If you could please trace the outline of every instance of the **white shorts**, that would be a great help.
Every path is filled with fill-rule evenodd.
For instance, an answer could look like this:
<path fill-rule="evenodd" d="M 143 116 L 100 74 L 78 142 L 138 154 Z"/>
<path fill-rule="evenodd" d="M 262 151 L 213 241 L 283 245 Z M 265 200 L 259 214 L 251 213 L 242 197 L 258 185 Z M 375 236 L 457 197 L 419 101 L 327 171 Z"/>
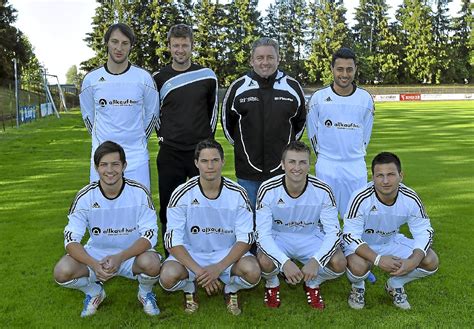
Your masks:
<path fill-rule="evenodd" d="M 309 236 L 298 234 L 288 234 L 290 233 L 278 234 L 278 233 L 273 235 L 274 240 L 279 249 L 288 257 L 294 260 L 297 260 L 302 263 L 305 264 L 315 255 L 322 245 L 324 236 L 322 235 L 317 235 Z"/>
<path fill-rule="evenodd" d="M 397 234 L 391 242 L 385 244 L 375 245 L 368 245 L 375 253 L 382 255 L 391 255 L 399 257 L 403 259 L 407 259 L 408 257 L 412 255 L 414 248 L 414 240 L 406 237 L 402 234 Z M 344 254 L 346 257 L 355 252 L 346 248 L 344 251 Z"/>
<path fill-rule="evenodd" d="M 315 167 L 316 177 L 328 184 L 331 188 L 335 196 L 338 209 L 341 218 L 344 216 L 351 196 L 353 192 L 367 185 L 367 172 L 365 160 L 363 159 L 355 161 L 333 161 L 321 158 L 317 160 Z"/>
<path fill-rule="evenodd" d="M 149 162 L 146 162 L 134 169 L 129 169 L 128 165 L 124 173 L 124 176 L 129 179 L 134 180 L 140 183 L 146 187 L 150 192 L 150 173 Z M 99 181 L 99 176 L 95 168 L 95 166 L 92 161 L 90 171 L 90 182 Z"/>
<path fill-rule="evenodd" d="M 128 259 L 121 264 L 115 276 L 120 276 L 128 278 L 133 280 L 137 279 L 137 276 L 133 274 L 133 270 L 132 270 L 134 262 L 136 257 L 131 257 L 133 258 Z M 86 252 L 92 257 L 98 261 L 111 254 L 106 251 L 93 248 L 85 248 Z M 149 249 L 146 251 L 151 251 L 157 253 L 161 262 L 161 255 L 154 249 Z M 92 269 L 88 267 L 90 273 L 95 275 Z"/>
<path fill-rule="evenodd" d="M 232 248 L 221 250 L 209 253 L 198 253 L 188 249 L 188 252 L 190 255 L 199 266 L 204 267 L 218 262 L 228 255 L 231 249 Z M 228 267 L 220 274 L 219 279 L 225 284 L 229 284 L 231 275 L 231 269 L 234 264 L 233 264 Z M 195 274 L 188 268 L 188 277 L 190 281 L 195 281 Z M 165 263 L 172 260 L 177 262 L 181 264 L 174 256 L 170 255 L 164 262 Z M 248 252 L 241 257 L 254 256 L 249 252 Z"/>

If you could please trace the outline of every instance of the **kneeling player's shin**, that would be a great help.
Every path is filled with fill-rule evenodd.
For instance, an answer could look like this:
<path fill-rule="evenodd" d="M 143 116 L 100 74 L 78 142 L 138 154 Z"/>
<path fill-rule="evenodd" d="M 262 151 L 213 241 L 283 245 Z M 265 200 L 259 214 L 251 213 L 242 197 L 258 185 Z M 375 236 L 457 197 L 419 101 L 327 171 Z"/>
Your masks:
<path fill-rule="evenodd" d="M 142 273 L 138 275 L 139 289 L 139 291 L 141 295 L 145 295 L 150 292 L 152 292 L 153 285 L 159 280 L 159 275 L 153 277 Z"/>
<path fill-rule="evenodd" d="M 80 277 L 82 278 L 78 278 L 65 282 L 61 283 L 56 281 L 60 286 L 71 289 L 76 289 L 81 291 L 88 295 L 93 296 L 98 295 L 102 289 L 102 285 L 92 280 L 91 281 L 91 277 Z"/>
<path fill-rule="evenodd" d="M 224 291 L 226 294 L 231 293 L 235 293 L 240 290 L 243 289 L 250 289 L 256 286 L 261 281 L 259 280 L 253 284 L 247 281 L 241 277 L 239 276 L 231 276 L 229 284 L 225 285 L 225 287 Z"/>
<path fill-rule="evenodd" d="M 274 288 L 278 286 L 279 286 L 279 280 L 278 276 L 279 272 L 279 269 L 276 267 L 272 272 L 268 273 L 262 271 L 262 276 L 266 281 L 266 285 L 264 285 L 268 288 Z"/>
<path fill-rule="evenodd" d="M 346 270 L 346 274 L 348 279 L 352 284 L 353 287 L 365 289 L 365 278 L 366 280 L 370 273 L 370 271 L 367 271 L 364 275 L 360 276 L 357 276 L 352 273 L 348 267 Z"/>
<path fill-rule="evenodd" d="M 404 284 L 408 283 L 415 280 L 428 276 L 433 275 L 438 269 L 433 270 L 435 271 L 428 271 L 420 268 L 416 268 L 416 269 L 410 272 L 403 276 L 397 277 L 392 277 L 389 279 L 389 283 L 390 287 L 395 288 L 400 288 L 404 286 Z"/>
<path fill-rule="evenodd" d="M 311 280 L 306 283 L 308 287 L 312 288 L 320 286 L 324 281 L 335 279 L 339 277 L 344 274 L 344 272 L 338 273 L 335 272 L 326 267 L 320 267 L 316 278 L 317 279 Z"/>

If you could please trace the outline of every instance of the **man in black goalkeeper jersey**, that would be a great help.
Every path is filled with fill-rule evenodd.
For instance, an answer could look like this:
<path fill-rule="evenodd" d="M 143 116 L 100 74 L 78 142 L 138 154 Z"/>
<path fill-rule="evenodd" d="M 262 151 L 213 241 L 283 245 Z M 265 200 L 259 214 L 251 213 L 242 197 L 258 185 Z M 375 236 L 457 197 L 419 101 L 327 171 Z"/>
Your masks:
<path fill-rule="evenodd" d="M 194 150 L 198 142 L 213 136 L 216 128 L 218 109 L 217 91 L 218 85 L 216 75 L 211 69 L 202 67 L 191 62 L 193 43 L 193 35 L 191 27 L 184 24 L 178 24 L 171 27 L 167 37 L 169 49 L 172 59 L 172 63 L 155 72 L 153 76 L 160 94 L 160 102 L 162 107 L 157 133 L 160 146 L 157 161 L 160 207 L 159 217 L 162 224 L 162 232 L 166 232 L 166 209 L 173 190 L 187 179 L 200 174 L 194 164 Z"/>

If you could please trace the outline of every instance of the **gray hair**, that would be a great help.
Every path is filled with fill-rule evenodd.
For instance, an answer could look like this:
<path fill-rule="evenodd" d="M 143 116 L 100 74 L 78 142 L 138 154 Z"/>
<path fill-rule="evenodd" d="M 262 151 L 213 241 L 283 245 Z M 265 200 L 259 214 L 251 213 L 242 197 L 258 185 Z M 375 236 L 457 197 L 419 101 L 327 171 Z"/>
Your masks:
<path fill-rule="evenodd" d="M 253 42 L 251 50 L 251 53 L 252 57 L 254 53 L 256 49 L 257 48 L 263 46 L 272 46 L 275 50 L 278 56 L 279 54 L 279 47 L 278 42 L 271 38 L 267 37 L 262 37 Z"/>

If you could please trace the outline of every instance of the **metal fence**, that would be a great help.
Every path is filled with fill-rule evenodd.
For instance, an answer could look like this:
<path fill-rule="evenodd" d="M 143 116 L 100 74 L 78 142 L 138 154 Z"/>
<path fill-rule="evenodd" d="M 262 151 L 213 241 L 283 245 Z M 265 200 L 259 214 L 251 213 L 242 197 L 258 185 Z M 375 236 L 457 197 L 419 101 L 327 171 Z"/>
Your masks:
<path fill-rule="evenodd" d="M 0 81 L 0 124 L 3 130 L 7 127 L 12 127 L 16 126 L 16 111 L 15 86 L 13 81 Z M 47 102 L 43 86 L 38 86 L 35 91 L 19 90 L 19 105 L 23 119 L 28 118 L 28 120 L 24 120 L 24 122 L 31 121 L 31 118 L 36 119 L 41 118 L 41 113 L 40 108 L 41 104 Z M 67 109 L 79 106 L 78 94 L 64 93 Z M 65 110 L 60 99 L 59 91 L 57 87 L 50 87 L 50 91 L 59 112 Z"/>

